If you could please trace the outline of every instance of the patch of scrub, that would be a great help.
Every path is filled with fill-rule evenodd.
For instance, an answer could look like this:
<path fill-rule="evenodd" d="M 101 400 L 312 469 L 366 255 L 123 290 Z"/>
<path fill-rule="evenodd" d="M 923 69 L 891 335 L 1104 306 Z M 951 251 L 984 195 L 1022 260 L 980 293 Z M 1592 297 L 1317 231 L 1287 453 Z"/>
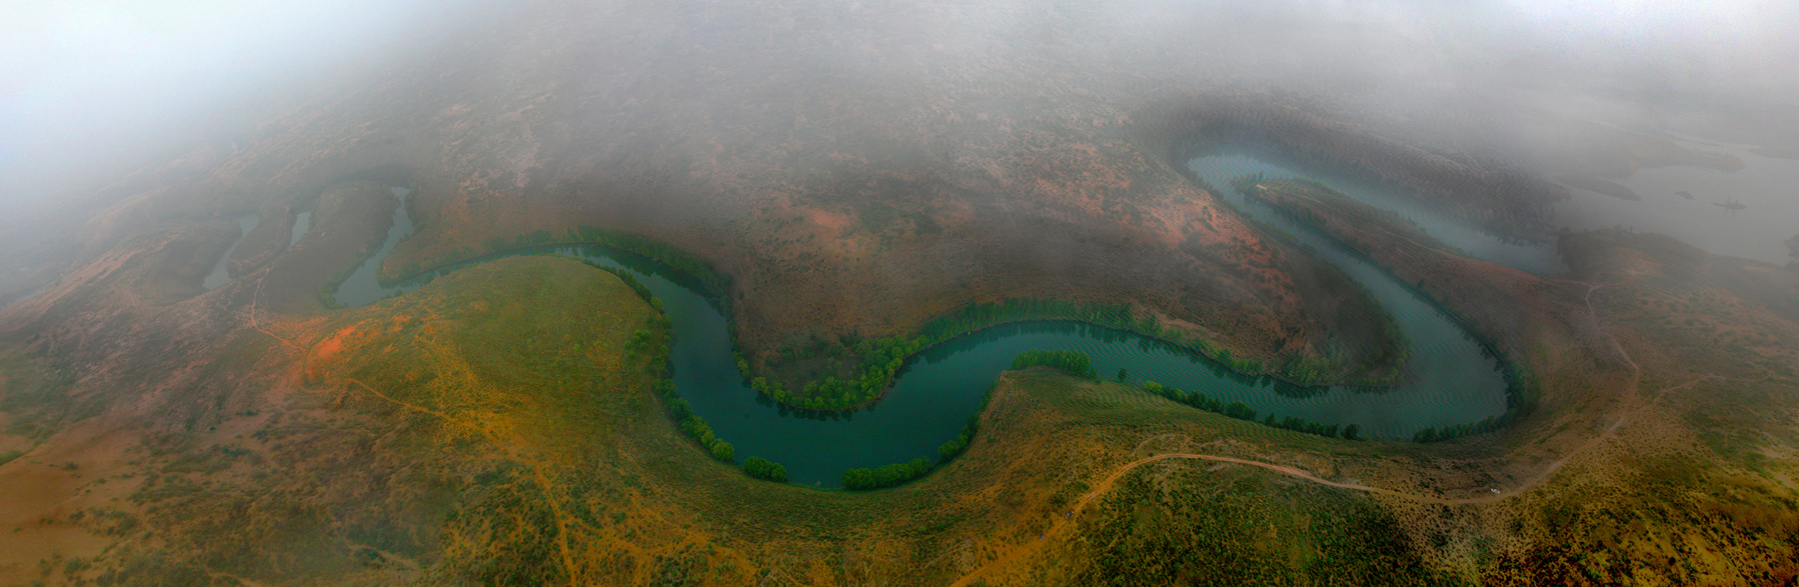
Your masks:
<path fill-rule="evenodd" d="M 202 280 L 203 289 L 211 290 L 229 283 L 232 279 L 228 271 L 228 262 L 233 252 L 258 224 L 258 215 L 243 215 L 236 219 L 240 226 L 241 232 L 239 236 L 219 257 L 210 273 Z"/>

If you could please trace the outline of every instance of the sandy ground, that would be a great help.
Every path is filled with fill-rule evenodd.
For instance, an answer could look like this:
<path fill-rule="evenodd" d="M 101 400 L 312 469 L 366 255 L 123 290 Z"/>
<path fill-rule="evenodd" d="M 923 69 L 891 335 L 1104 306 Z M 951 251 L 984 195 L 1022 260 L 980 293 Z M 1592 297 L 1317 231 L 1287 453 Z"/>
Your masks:
<path fill-rule="evenodd" d="M 124 499 L 138 483 L 137 478 L 120 479 L 115 476 L 133 470 L 127 459 L 127 449 L 138 444 L 140 434 L 101 417 L 77 424 L 47 441 L 37 449 L 0 467 L 0 583 L 23 583 L 40 577 L 39 560 L 94 556 L 115 540 L 91 532 L 69 518 L 78 511 L 109 508 L 129 511 L 136 508 Z"/>

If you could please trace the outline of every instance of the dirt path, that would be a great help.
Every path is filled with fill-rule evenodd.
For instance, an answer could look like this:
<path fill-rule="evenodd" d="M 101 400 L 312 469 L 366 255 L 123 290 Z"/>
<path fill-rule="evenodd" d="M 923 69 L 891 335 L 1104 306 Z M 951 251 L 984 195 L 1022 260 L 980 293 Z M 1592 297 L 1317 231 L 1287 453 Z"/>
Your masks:
<path fill-rule="evenodd" d="M 1139 466 L 1171 459 L 1194 459 L 1254 466 L 1326 486 L 1393 496 L 1400 499 L 1445 505 L 1459 505 L 1497 502 L 1517 496 L 1543 483 L 1572 458 L 1587 451 L 1613 436 L 1632 414 L 1621 415 L 1603 432 L 1549 464 L 1541 473 L 1524 483 L 1506 490 L 1470 498 L 1453 498 L 1409 493 L 1359 484 L 1330 481 L 1293 467 L 1225 456 L 1190 453 L 1166 453 L 1143 458 L 1121 465 L 1076 502 L 1066 516 L 1052 519 L 1050 527 L 1038 538 L 966 574 L 952 585 L 956 587 L 967 585 L 988 570 L 1023 557 L 1033 552 L 1059 531 L 1073 524 L 1077 517 L 1092 501 L 1108 492 L 1117 481 Z M 1665 392 L 1686 387 L 1710 379 L 1724 379 L 1717 375 L 1710 375 L 1660 390 L 1658 398 Z M 1163 435 L 1149 438 L 1139 443 L 1134 451 L 1154 440 L 1175 435 Z M 1646 409 L 1652 404 L 1646 404 L 1633 411 Z M 1635 377 L 1631 388 L 1637 387 Z"/>
<path fill-rule="evenodd" d="M 262 327 L 257 317 L 257 306 L 264 282 L 272 267 L 265 267 L 261 270 L 261 274 L 258 278 L 257 286 L 248 309 L 248 315 L 251 327 L 275 339 L 293 350 L 299 351 L 303 350 L 293 342 Z"/>
<path fill-rule="evenodd" d="M 953 586 L 967 585 L 988 570 L 1030 554 L 1060 530 L 1073 524 L 1077 513 L 1082 511 L 1095 499 L 1109 491 L 1118 480 L 1139 466 L 1172 459 L 1194 459 L 1254 466 L 1326 486 L 1392 496 L 1400 499 L 1445 505 L 1457 505 L 1491 503 L 1515 497 L 1543 483 L 1571 459 L 1589 450 L 1615 435 L 1617 430 L 1636 412 L 1643 410 L 1654 404 L 1653 400 L 1643 405 L 1628 409 L 1601 433 L 1547 465 L 1542 472 L 1525 482 L 1508 489 L 1468 498 L 1453 498 L 1409 493 L 1359 484 L 1330 481 L 1293 467 L 1224 456 L 1182 452 L 1160 454 L 1139 459 L 1120 466 L 1079 499 L 1064 517 L 1052 518 L 1051 525 L 1037 540 L 1027 543 L 963 576 Z M 1636 364 L 1615 337 L 1608 336 L 1614 351 L 1632 370 L 1631 381 L 1624 387 L 1634 393 L 1641 384 L 1642 368 Z M 1600 319 L 1591 302 L 1591 294 L 1600 288 L 1630 283 L 1630 278 L 1619 282 L 1590 285 L 1582 297 L 1594 323 L 1599 325 Z M 1710 379 L 1724 379 L 1717 375 L 1708 375 L 1685 383 L 1661 389 L 1656 397 L 1661 398 L 1665 392 L 1686 387 Z M 1133 453 L 1155 439 L 1181 435 L 1162 435 L 1145 439 L 1134 448 Z"/>
<path fill-rule="evenodd" d="M 1632 282 L 1631 278 L 1620 282 L 1600 284 L 1590 284 L 1589 288 L 1583 297 L 1584 302 L 1595 325 L 1599 325 L 1601 321 L 1591 302 L 1591 295 L 1600 288 L 1620 285 Z M 1633 369 L 1634 377 L 1631 387 L 1635 389 L 1638 383 L 1637 377 L 1641 374 L 1641 369 L 1618 342 L 1616 337 L 1609 336 L 1607 337 L 1614 351 Z"/>

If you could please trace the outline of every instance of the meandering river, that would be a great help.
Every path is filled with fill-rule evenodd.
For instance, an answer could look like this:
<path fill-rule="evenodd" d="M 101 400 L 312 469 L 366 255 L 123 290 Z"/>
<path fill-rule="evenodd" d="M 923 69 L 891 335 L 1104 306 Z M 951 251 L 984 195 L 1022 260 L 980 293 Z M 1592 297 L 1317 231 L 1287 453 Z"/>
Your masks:
<path fill-rule="evenodd" d="M 1296 416 L 1327 424 L 1356 424 L 1368 438 L 1405 439 L 1421 428 L 1466 423 L 1505 413 L 1505 382 L 1496 364 L 1468 334 L 1378 268 L 1335 247 L 1328 240 L 1234 194 L 1223 194 L 1246 212 L 1314 246 L 1319 255 L 1365 285 L 1394 316 L 1413 348 L 1404 385 L 1373 391 L 1351 387 L 1298 388 L 1276 385 L 1271 379 L 1245 377 L 1152 338 L 1073 322 L 1040 322 L 1004 325 L 930 346 L 908 361 L 882 399 L 869 406 L 845 412 L 813 413 L 784 407 L 750 389 L 737 370 L 723 315 L 659 264 L 627 253 L 586 245 L 543 246 L 505 254 L 563 253 L 629 271 L 663 301 L 675 334 L 671 357 L 677 390 L 720 437 L 734 444 L 739 459 L 757 455 L 784 464 L 793 483 L 836 488 L 845 469 L 878 466 L 924 457 L 935 460 L 937 446 L 955 436 L 981 403 L 988 387 L 1018 353 L 1033 349 L 1069 349 L 1088 353 L 1097 372 L 1110 379 L 1123 368 L 1132 384 L 1148 380 L 1248 405 L 1263 415 Z M 417 283 L 385 288 L 375 281 L 375 268 L 412 225 L 402 205 L 382 247 L 341 286 L 335 297 L 345 306 L 362 306 L 416 287 Z M 1253 159 L 1221 156 L 1196 159 L 1190 166 L 1213 186 L 1228 185 L 1230 177 L 1246 173 L 1287 175 L 1291 172 Z M 1480 235 L 1463 240 L 1462 248 L 1493 252 L 1530 265 L 1530 252 L 1484 245 Z M 1439 236 L 1462 237 L 1449 224 L 1427 217 L 1420 222 Z M 490 256 L 446 267 L 445 271 L 495 258 Z M 1371 190 L 1345 190 L 1362 198 Z"/>

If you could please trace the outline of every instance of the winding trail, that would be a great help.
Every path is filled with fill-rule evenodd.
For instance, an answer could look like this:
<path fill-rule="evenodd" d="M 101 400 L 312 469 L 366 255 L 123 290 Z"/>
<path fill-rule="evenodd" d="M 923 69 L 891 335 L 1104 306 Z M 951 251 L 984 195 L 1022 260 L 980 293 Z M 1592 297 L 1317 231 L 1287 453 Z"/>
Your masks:
<path fill-rule="evenodd" d="M 1293 467 L 1226 456 L 1191 453 L 1166 453 L 1143 458 L 1121 465 L 1076 502 L 1065 517 L 1052 519 L 1051 526 L 1036 540 L 1016 548 L 1006 555 L 991 561 L 965 575 L 952 585 L 956 587 L 967 585 L 988 570 L 1031 553 L 1059 531 L 1074 524 L 1078 514 L 1088 507 L 1091 502 L 1108 492 L 1115 483 L 1138 466 L 1173 459 L 1194 459 L 1254 466 L 1326 486 L 1392 496 L 1401 499 L 1443 505 L 1461 505 L 1497 502 L 1517 496 L 1543 483 L 1572 458 L 1594 447 L 1615 434 L 1616 430 L 1630 418 L 1626 415 L 1619 418 L 1601 434 L 1549 464 L 1544 471 L 1524 483 L 1503 491 L 1467 498 L 1452 498 L 1410 493 L 1359 484 L 1330 481 Z M 1659 391 L 1665 392 L 1685 387 L 1710 379 L 1725 379 L 1717 375 L 1709 375 Z M 1161 437 L 1154 437 L 1140 443 L 1139 447 L 1151 440 Z"/>
<path fill-rule="evenodd" d="M 1331 481 L 1293 467 L 1226 456 L 1180 452 L 1159 454 L 1138 459 L 1120 466 L 1080 498 L 1063 517 L 1052 516 L 1050 525 L 1037 540 L 1030 541 L 964 575 L 952 585 L 956 587 L 966 586 L 989 570 L 1021 558 L 1035 551 L 1059 531 L 1074 525 L 1079 513 L 1086 509 L 1094 500 L 1107 493 L 1116 482 L 1139 466 L 1172 459 L 1188 459 L 1230 463 L 1257 467 L 1326 486 L 1391 496 L 1399 499 L 1443 505 L 1461 505 L 1491 503 L 1512 498 L 1541 485 L 1571 459 L 1588 451 L 1616 435 L 1616 431 L 1633 415 L 1649 408 L 1670 391 L 1687 387 L 1706 380 L 1727 378 L 1717 375 L 1706 375 L 1684 383 L 1662 388 L 1651 401 L 1634 408 L 1629 408 L 1602 432 L 1547 465 L 1538 475 L 1512 488 L 1474 497 L 1454 498 L 1410 493 L 1360 484 Z M 1607 336 L 1614 350 L 1632 370 L 1632 379 L 1624 388 L 1636 392 L 1641 384 L 1642 368 L 1634 362 L 1615 337 Z M 1591 285 L 1583 297 L 1592 319 L 1598 324 L 1599 318 L 1591 303 L 1591 293 L 1603 287 L 1620 285 L 1632 281 L 1628 279 L 1620 282 Z M 1148 437 L 1134 448 L 1133 453 L 1156 439 L 1183 435 L 1173 434 Z"/>
<path fill-rule="evenodd" d="M 303 349 L 288 339 L 280 336 L 262 327 L 258 319 L 257 306 L 265 280 L 272 268 L 272 263 L 260 269 L 261 274 L 258 278 L 256 290 L 253 292 L 251 302 L 248 308 L 248 317 L 252 328 L 269 336 L 296 351 L 304 352 L 308 349 Z"/>

